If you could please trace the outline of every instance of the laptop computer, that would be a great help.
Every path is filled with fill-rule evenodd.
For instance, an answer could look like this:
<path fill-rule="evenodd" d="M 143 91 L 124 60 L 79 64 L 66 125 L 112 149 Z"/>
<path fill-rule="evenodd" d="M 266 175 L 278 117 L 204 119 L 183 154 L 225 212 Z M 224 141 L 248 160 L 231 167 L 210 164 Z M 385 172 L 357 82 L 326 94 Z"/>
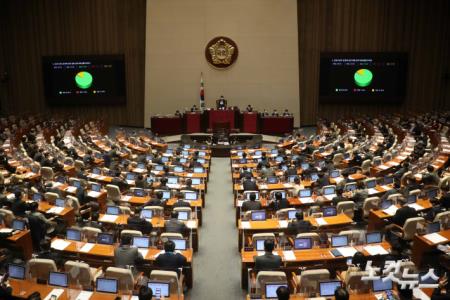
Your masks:
<path fill-rule="evenodd" d="M 258 211 L 252 211 L 251 214 L 251 220 L 254 221 L 265 221 L 266 219 L 266 211 L 262 210 Z"/>
<path fill-rule="evenodd" d="M 330 177 L 332 178 L 336 178 L 340 176 L 340 170 L 332 170 L 330 173 Z"/>
<path fill-rule="evenodd" d="M 304 170 L 305 170 L 309 169 L 310 165 L 307 163 L 302 163 L 301 165 L 301 169 Z"/>
<path fill-rule="evenodd" d="M 189 213 L 186 211 L 178 211 L 178 220 L 185 221 L 187 221 L 189 218 Z"/>
<path fill-rule="evenodd" d="M 141 236 L 134 236 L 132 245 L 135 247 L 140 248 L 148 248 L 150 245 L 150 239 L 149 237 Z"/>
<path fill-rule="evenodd" d="M 91 190 L 96 192 L 100 192 L 101 190 L 101 185 L 99 184 L 92 184 L 91 186 Z"/>
<path fill-rule="evenodd" d="M 167 183 L 170 184 L 178 184 L 178 177 L 170 177 L 166 178 L 168 179 Z"/>
<path fill-rule="evenodd" d="M 137 166 L 138 169 L 146 169 L 146 165 L 143 163 L 138 163 Z"/>
<path fill-rule="evenodd" d="M 376 279 L 372 281 L 373 292 L 379 292 L 391 290 L 393 289 L 393 285 L 392 280 L 387 278 L 388 277 L 381 277 L 380 279 Z"/>
<path fill-rule="evenodd" d="M 323 193 L 325 196 L 330 195 L 336 194 L 335 193 L 335 188 L 334 186 L 332 187 L 324 187 L 323 192 Z"/>
<path fill-rule="evenodd" d="M 348 183 L 344 186 L 344 190 L 347 192 L 355 191 L 357 188 L 357 184 L 355 183 Z"/>
<path fill-rule="evenodd" d="M 284 286 L 284 287 L 288 287 L 287 283 L 284 283 L 280 282 L 278 283 L 266 283 L 265 286 L 265 299 L 278 299 L 277 293 L 276 292 L 278 288 Z"/>
<path fill-rule="evenodd" d="M 267 178 L 267 183 L 270 184 L 274 184 L 278 183 L 278 178 L 275 176 L 271 176 Z"/>
<path fill-rule="evenodd" d="M 79 188 L 81 187 L 81 182 L 77 180 L 74 180 L 72 183 L 74 187 Z"/>
<path fill-rule="evenodd" d="M 131 181 L 135 180 L 136 177 L 135 174 L 131 173 L 127 173 L 126 178 L 126 180 L 131 180 Z"/>
<path fill-rule="evenodd" d="M 310 238 L 296 238 L 294 241 L 294 249 L 296 250 L 300 250 L 311 249 L 312 247 L 312 239 Z"/>
<path fill-rule="evenodd" d="M 99 233 L 97 236 L 97 243 L 100 244 L 112 245 L 114 242 L 114 236 L 112 234 L 108 233 Z"/>
<path fill-rule="evenodd" d="M 38 193 L 34 193 L 32 197 L 33 202 L 34 201 L 37 201 L 38 202 L 42 200 L 42 195 Z"/>
<path fill-rule="evenodd" d="M 199 178 L 191 178 L 192 184 L 193 185 L 197 185 L 201 184 L 201 179 Z"/>
<path fill-rule="evenodd" d="M 325 281 L 319 282 L 319 291 L 321 297 L 327 297 L 334 296 L 335 291 L 342 286 L 342 282 L 340 281 L 335 280 L 331 280 L 329 281 Z"/>
<path fill-rule="evenodd" d="M 440 222 L 435 222 L 427 224 L 426 230 L 427 234 L 435 233 L 440 231 Z"/>
<path fill-rule="evenodd" d="M 25 278 L 25 273 L 26 269 L 25 266 L 14 264 L 9 264 L 8 267 L 8 273 L 10 278 L 18 279 L 20 280 L 24 280 Z"/>
<path fill-rule="evenodd" d="M 343 247 L 348 246 L 348 236 L 346 235 L 333 235 L 331 238 L 331 247 L 335 248 L 339 247 Z"/>
<path fill-rule="evenodd" d="M 139 197 L 144 197 L 146 194 L 144 189 L 134 189 L 133 192 L 134 196 Z"/>
<path fill-rule="evenodd" d="M 69 240 L 77 241 L 81 241 L 81 231 L 77 229 L 69 228 L 66 231 L 66 239 Z"/>
<path fill-rule="evenodd" d="M 153 169 L 156 171 L 163 171 L 164 167 L 163 165 L 155 165 Z"/>
<path fill-rule="evenodd" d="M 383 209 L 383 210 L 388 208 L 393 205 L 393 201 L 391 200 L 386 200 L 382 201 L 380 205 L 381 209 Z"/>
<path fill-rule="evenodd" d="M 187 249 L 187 240 L 185 239 L 169 238 L 169 240 L 173 241 L 175 245 L 175 250 L 178 250 L 183 251 Z"/>
<path fill-rule="evenodd" d="M 394 182 L 394 178 L 390 176 L 385 176 L 383 180 L 383 184 L 386 185 L 393 184 Z"/>
<path fill-rule="evenodd" d="M 367 180 L 365 184 L 366 184 L 366 186 L 368 189 L 375 188 L 377 184 L 376 179 L 370 179 L 372 180 Z"/>
<path fill-rule="evenodd" d="M 418 196 L 417 194 L 412 194 L 408 195 L 406 200 L 407 204 L 411 204 L 416 203 Z"/>
<path fill-rule="evenodd" d="M 294 183 L 295 182 L 295 178 L 298 176 L 295 175 L 289 175 L 288 178 L 288 182 L 290 183 Z"/>
<path fill-rule="evenodd" d="M 257 240 L 256 241 L 256 251 L 264 251 L 264 244 L 265 240 L 263 239 L 259 239 Z"/>
<path fill-rule="evenodd" d="M 153 215 L 153 211 L 150 209 L 142 209 L 141 212 L 140 217 L 146 219 L 151 219 Z"/>
<path fill-rule="evenodd" d="M 205 163 L 205 159 L 203 158 L 198 158 L 197 161 L 198 163 L 203 164 Z"/>
<path fill-rule="evenodd" d="M 206 152 L 204 151 L 199 151 L 198 154 L 199 157 L 205 157 L 206 156 Z"/>
<path fill-rule="evenodd" d="M 118 292 L 118 280 L 116 279 L 110 278 L 106 278 L 102 277 L 104 278 L 97 278 L 96 283 L 96 291 L 99 292 L 110 293 L 117 294 Z"/>
<path fill-rule="evenodd" d="M 64 287 L 68 287 L 68 275 L 67 273 L 59 272 L 50 272 L 49 275 L 48 284 L 54 286 Z"/>
<path fill-rule="evenodd" d="M 12 222 L 12 229 L 16 230 L 20 230 L 20 231 L 25 229 L 26 225 L 26 222 L 24 220 L 14 219 Z"/>
<path fill-rule="evenodd" d="M 249 200 L 250 200 L 250 196 L 251 194 L 255 194 L 256 198 L 256 200 L 259 200 L 259 192 L 254 192 L 256 193 L 246 193 L 246 199 Z"/>
<path fill-rule="evenodd" d="M 435 199 L 437 197 L 438 193 L 438 189 L 432 189 L 428 191 L 427 190 L 426 195 L 427 199 Z"/>
<path fill-rule="evenodd" d="M 170 282 L 156 281 L 150 280 L 152 281 L 148 281 L 148 286 L 152 291 L 152 292 L 156 299 L 157 298 L 162 296 L 166 297 L 169 297 L 170 295 Z"/>
<path fill-rule="evenodd" d="M 327 206 L 329 207 L 323 207 L 322 209 L 323 217 L 337 216 L 335 215 L 337 215 L 337 211 L 336 207 L 332 206 Z"/>
<path fill-rule="evenodd" d="M 371 233 L 366 233 L 366 242 L 367 244 L 380 243 L 382 242 L 382 236 L 381 232 L 369 232 Z"/>
<path fill-rule="evenodd" d="M 195 192 L 186 192 L 185 194 L 184 192 L 185 200 L 196 200 L 197 198 L 197 193 Z"/>
<path fill-rule="evenodd" d="M 308 198 L 312 196 L 312 190 L 310 189 L 303 189 L 299 190 L 299 197 L 302 198 Z"/>
<path fill-rule="evenodd" d="M 204 171 L 204 169 L 200 167 L 194 167 L 193 172 L 196 173 L 203 173 Z"/>
<path fill-rule="evenodd" d="M 288 218 L 289 220 L 296 219 L 296 213 L 300 211 L 298 210 L 289 210 L 288 213 Z"/>
<path fill-rule="evenodd" d="M 165 199 L 170 199 L 171 196 L 170 191 L 163 191 L 163 194 L 162 199 L 167 200 Z"/>
<path fill-rule="evenodd" d="M 162 160 L 160 161 L 164 163 L 169 161 L 169 158 L 166 156 L 164 156 L 160 159 Z"/>
<path fill-rule="evenodd" d="M 59 207 L 63 207 L 67 206 L 64 204 L 66 204 L 65 199 L 57 198 L 55 201 L 55 206 Z"/>
<path fill-rule="evenodd" d="M 183 172 L 184 170 L 184 168 L 180 166 L 175 166 L 174 168 L 174 172 Z M 180 164 L 181 163 L 187 162 L 186 161 L 185 158 L 183 162 L 181 158 L 180 160 Z"/>
<path fill-rule="evenodd" d="M 311 181 L 316 181 L 319 177 L 317 173 L 311 173 L 310 175 Z"/>
<path fill-rule="evenodd" d="M 107 206 L 106 214 L 111 215 L 119 215 L 120 213 L 120 208 L 117 206 Z"/>

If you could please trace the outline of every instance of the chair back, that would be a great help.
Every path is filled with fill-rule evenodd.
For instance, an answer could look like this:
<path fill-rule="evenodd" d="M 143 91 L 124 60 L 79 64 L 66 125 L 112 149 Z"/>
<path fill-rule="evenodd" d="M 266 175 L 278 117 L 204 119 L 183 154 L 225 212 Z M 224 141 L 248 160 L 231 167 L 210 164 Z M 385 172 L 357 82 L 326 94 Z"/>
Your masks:
<path fill-rule="evenodd" d="M 53 180 L 54 174 L 53 169 L 50 167 L 41 167 L 41 176 L 44 181 L 49 181 Z"/>
<path fill-rule="evenodd" d="M 51 192 L 46 192 L 44 195 L 44 199 L 48 202 L 53 204 L 59 196 L 58 194 Z"/>
<path fill-rule="evenodd" d="M 152 212 L 152 215 L 155 216 L 163 216 L 164 214 L 164 208 L 159 206 L 145 206 L 144 209 L 149 210 L 153 211 Z"/>
<path fill-rule="evenodd" d="M 408 218 L 405 223 L 403 227 L 403 233 L 404 231 L 403 239 L 408 241 L 413 239 L 414 236 L 417 232 L 419 228 L 419 225 L 421 225 L 425 224 L 425 219 L 421 217 L 416 217 L 414 218 Z"/>
<path fill-rule="evenodd" d="M 340 214 L 342 213 L 347 215 L 349 218 L 353 219 L 354 216 L 355 204 L 353 201 L 342 201 L 337 204 L 337 213 Z"/>
<path fill-rule="evenodd" d="M 440 222 L 441 226 L 442 229 L 446 229 L 450 227 L 450 211 L 445 211 L 440 213 L 439 213 L 435 216 L 434 221 L 435 222 Z"/>
<path fill-rule="evenodd" d="M 49 273 L 57 271 L 57 268 L 55 262 L 51 259 L 32 258 L 28 261 L 27 266 L 28 273 L 30 278 L 35 278 L 41 281 L 47 281 L 49 276 Z"/>
<path fill-rule="evenodd" d="M 252 235 L 252 243 L 253 247 L 256 247 L 257 241 L 260 240 L 271 240 L 275 241 L 275 234 L 271 232 L 267 233 L 256 233 Z"/>
<path fill-rule="evenodd" d="M 264 295 L 265 293 L 265 286 L 267 283 L 276 282 L 287 282 L 287 278 L 285 272 L 279 271 L 259 271 L 256 277 L 256 293 Z"/>
<path fill-rule="evenodd" d="M 370 285 L 368 280 L 362 280 L 362 277 L 366 277 L 369 276 L 369 272 L 363 271 L 354 271 L 350 272 L 350 271 L 346 273 L 345 283 L 347 288 L 358 293 L 368 293 L 370 288 Z"/>
<path fill-rule="evenodd" d="M 102 230 L 98 228 L 86 226 L 82 228 L 82 232 L 85 239 L 89 242 L 96 242 L 97 240 L 97 235 L 102 232 Z"/>
<path fill-rule="evenodd" d="M 133 237 L 138 236 L 136 237 L 140 237 L 143 236 L 142 232 L 138 230 L 125 229 L 123 230 L 122 230 L 120 234 L 120 238 L 121 238 L 126 235 Z"/>
<path fill-rule="evenodd" d="M 368 174 L 370 171 L 371 164 L 371 160 L 367 159 L 369 160 L 364 160 L 361 165 L 361 169 L 363 174 Z"/>
<path fill-rule="evenodd" d="M 296 236 L 296 238 L 311 238 L 315 245 L 319 245 L 320 243 L 320 237 L 318 233 L 312 232 L 308 232 L 306 233 L 298 233 Z"/>
<path fill-rule="evenodd" d="M 93 282 L 93 278 L 90 266 L 86 263 L 77 261 L 69 261 L 71 260 L 65 262 L 64 267 L 64 271 L 68 273 L 69 280 L 69 284 L 73 286 L 81 285 L 85 289 L 92 289 Z"/>
<path fill-rule="evenodd" d="M 277 211 L 276 210 L 276 215 L 277 219 L 283 220 L 288 219 L 289 213 L 291 211 L 296 211 L 296 209 L 294 208 L 284 208 L 286 209 L 281 209 Z"/>
<path fill-rule="evenodd" d="M 118 289 L 123 291 L 124 290 L 133 290 L 134 288 L 134 278 L 131 270 L 129 269 L 113 267 L 108 267 L 105 273 L 105 277 L 109 278 L 113 278 L 118 280 Z"/>
<path fill-rule="evenodd" d="M 107 196 L 107 200 L 111 202 L 116 202 L 120 201 L 121 197 L 121 193 L 119 187 L 115 185 L 109 184 L 104 188 L 106 188 Z"/>
<path fill-rule="evenodd" d="M 328 280 L 330 277 L 330 272 L 326 269 L 315 269 L 311 270 L 306 270 L 302 272 L 299 278 L 299 287 L 301 292 L 310 294 L 313 293 L 318 293 L 319 291 L 319 282 L 323 280 Z"/>
<path fill-rule="evenodd" d="M 370 212 L 370 210 L 374 209 L 374 210 L 378 209 L 380 198 L 378 197 L 369 197 L 365 199 L 363 205 L 363 215 L 364 217 L 368 217 Z"/>

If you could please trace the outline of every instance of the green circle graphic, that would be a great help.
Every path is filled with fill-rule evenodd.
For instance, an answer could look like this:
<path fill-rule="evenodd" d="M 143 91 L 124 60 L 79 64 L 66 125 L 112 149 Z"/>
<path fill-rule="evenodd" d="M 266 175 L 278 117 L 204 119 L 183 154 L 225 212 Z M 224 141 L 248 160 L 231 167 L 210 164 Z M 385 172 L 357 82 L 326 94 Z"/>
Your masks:
<path fill-rule="evenodd" d="M 365 87 L 371 84 L 373 77 L 373 75 L 371 71 L 367 69 L 360 69 L 356 71 L 354 75 L 355 84 L 361 87 Z"/>
<path fill-rule="evenodd" d="M 86 89 L 90 87 L 92 85 L 93 79 L 92 75 L 88 72 L 84 71 L 80 71 L 82 72 L 77 73 L 75 77 L 75 81 L 78 87 L 82 89 Z"/>

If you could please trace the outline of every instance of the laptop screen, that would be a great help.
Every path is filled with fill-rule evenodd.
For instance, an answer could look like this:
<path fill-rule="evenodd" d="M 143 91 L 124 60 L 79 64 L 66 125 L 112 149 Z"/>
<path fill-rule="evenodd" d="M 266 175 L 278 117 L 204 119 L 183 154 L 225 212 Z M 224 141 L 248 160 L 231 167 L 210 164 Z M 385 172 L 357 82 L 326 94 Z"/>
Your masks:
<path fill-rule="evenodd" d="M 139 197 L 144 197 L 145 195 L 145 191 L 142 189 L 134 189 L 134 196 Z"/>
<path fill-rule="evenodd" d="M 150 238 L 148 237 L 144 237 L 134 236 L 133 239 L 133 246 L 140 248 L 148 248 L 150 244 Z"/>
<path fill-rule="evenodd" d="M 435 233 L 440 231 L 440 222 L 435 222 L 427 224 L 427 232 L 428 234 Z"/>
<path fill-rule="evenodd" d="M 143 209 L 140 214 L 141 218 L 147 219 L 151 219 L 153 215 L 153 211 L 149 209 Z"/>
<path fill-rule="evenodd" d="M 271 154 L 278 154 L 278 149 L 272 149 L 271 152 Z"/>
<path fill-rule="evenodd" d="M 283 157 L 279 156 L 278 156 L 274 159 L 278 162 L 282 162 L 283 161 Z"/>
<path fill-rule="evenodd" d="M 357 186 L 357 184 L 355 183 L 350 183 L 345 185 L 345 190 L 348 191 L 352 191 L 356 190 Z"/>
<path fill-rule="evenodd" d="M 319 283 L 320 289 L 320 296 L 323 297 L 334 296 L 334 294 L 337 288 L 341 287 L 341 281 L 324 281 L 326 282 L 321 282 Z"/>
<path fill-rule="evenodd" d="M 294 175 L 291 175 L 289 176 L 288 177 L 288 182 L 290 183 L 294 183 L 295 182 L 295 178 L 298 176 Z"/>
<path fill-rule="evenodd" d="M 81 186 L 81 182 L 77 180 L 75 180 L 72 182 L 73 186 L 75 186 L 76 188 L 80 188 Z"/>
<path fill-rule="evenodd" d="M 148 282 L 148 286 L 152 291 L 152 292 L 156 299 L 157 298 L 162 296 L 166 297 L 169 297 L 170 295 L 170 283 L 168 282 L 150 281 Z"/>
<path fill-rule="evenodd" d="M 92 191 L 99 192 L 101 191 L 101 185 L 99 184 L 92 184 L 91 187 Z"/>
<path fill-rule="evenodd" d="M 126 180 L 135 180 L 135 174 L 131 173 L 127 173 L 126 178 Z"/>
<path fill-rule="evenodd" d="M 164 155 L 161 159 L 161 160 L 163 163 L 168 162 L 169 158 L 165 156 Z"/>
<path fill-rule="evenodd" d="M 416 203 L 417 199 L 417 194 L 412 194 L 408 195 L 407 199 L 407 203 L 410 204 Z"/>
<path fill-rule="evenodd" d="M 106 233 L 99 233 L 97 236 L 97 243 L 99 244 L 103 244 L 112 245 L 114 242 L 114 238 L 112 234 Z"/>
<path fill-rule="evenodd" d="M 183 172 L 184 171 L 183 167 L 179 166 L 175 166 L 174 168 L 174 172 Z M 181 163 L 185 163 L 181 161 L 181 158 L 180 161 Z"/>
<path fill-rule="evenodd" d="M 154 168 L 155 171 L 162 171 L 164 168 L 164 166 L 162 165 L 155 165 Z"/>
<path fill-rule="evenodd" d="M 177 184 L 178 182 L 178 177 L 169 177 L 166 179 L 168 179 L 167 183 L 170 184 Z"/>
<path fill-rule="evenodd" d="M 296 217 L 296 212 L 297 214 L 298 210 L 289 210 L 288 213 L 288 219 L 295 219 Z"/>
<path fill-rule="evenodd" d="M 60 207 L 65 207 L 65 201 L 66 200 L 62 199 L 59 198 L 55 200 L 55 206 Z"/>
<path fill-rule="evenodd" d="M 392 280 L 387 278 L 388 277 L 381 277 L 380 279 L 376 279 L 372 281 L 373 285 L 373 291 L 375 292 L 379 292 L 383 291 L 392 290 L 393 286 Z"/>
<path fill-rule="evenodd" d="M 294 241 L 294 249 L 297 250 L 311 249 L 312 247 L 312 239 L 310 238 L 296 238 Z"/>
<path fill-rule="evenodd" d="M 348 236 L 344 235 L 335 235 L 331 237 L 331 246 L 334 247 L 343 247 L 348 245 Z"/>
<path fill-rule="evenodd" d="M 394 178 L 389 176 L 385 176 L 383 181 L 384 183 L 384 185 L 393 184 L 394 182 Z"/>
<path fill-rule="evenodd" d="M 38 201 L 42 200 L 42 195 L 38 193 L 34 193 L 32 199 L 34 201 Z"/>
<path fill-rule="evenodd" d="M 180 163 L 186 163 L 187 161 L 187 159 L 185 158 L 181 158 L 179 159 Z M 178 172 L 182 172 L 183 170 L 183 168 L 182 167 L 178 167 L 182 169 L 177 169 L 181 171 L 175 171 Z"/>
<path fill-rule="evenodd" d="M 266 240 L 262 239 L 258 239 L 260 240 L 256 240 L 256 251 L 264 251 L 264 241 Z"/>
<path fill-rule="evenodd" d="M 98 168 L 94 168 L 92 171 L 93 174 L 100 175 L 101 174 L 101 170 Z"/>
<path fill-rule="evenodd" d="M 366 181 L 366 187 L 369 188 L 374 188 L 376 185 L 376 180 L 374 179 L 372 180 L 370 180 Z"/>
<path fill-rule="evenodd" d="M 183 251 L 187 249 L 187 240 L 185 239 L 183 239 L 169 238 L 169 240 L 173 241 L 175 245 L 175 250 L 181 250 Z"/>
<path fill-rule="evenodd" d="M 170 199 L 170 191 L 164 191 L 163 194 L 162 199 Z"/>
<path fill-rule="evenodd" d="M 51 272 L 49 273 L 49 277 L 48 284 L 50 285 L 64 287 L 68 287 L 68 275 L 67 273 L 55 272 Z"/>
<path fill-rule="evenodd" d="M 368 244 L 377 243 L 381 243 L 382 241 L 382 237 L 381 232 L 372 232 L 370 233 L 366 233 L 366 243 Z"/>
<path fill-rule="evenodd" d="M 195 167 L 193 170 L 194 173 L 203 173 L 204 171 L 204 169 L 200 167 Z"/>
<path fill-rule="evenodd" d="M 285 283 L 266 283 L 265 288 L 265 299 L 278 299 L 278 297 L 276 293 L 277 289 L 282 286 L 287 287 L 287 284 Z"/>
<path fill-rule="evenodd" d="M 340 171 L 338 170 L 334 170 L 330 172 L 330 177 L 332 178 L 336 178 L 340 176 Z"/>
<path fill-rule="evenodd" d="M 393 205 L 393 201 L 391 200 L 385 200 L 381 202 L 381 209 L 386 209 Z"/>
<path fill-rule="evenodd" d="M 181 220 L 185 221 L 189 219 L 188 216 L 189 218 L 189 213 L 186 211 L 178 211 L 178 220 Z"/>
<path fill-rule="evenodd" d="M 301 166 L 302 169 L 305 170 L 309 169 L 309 167 L 310 167 L 308 163 L 302 163 Z"/>
<path fill-rule="evenodd" d="M 311 197 L 312 193 L 313 192 L 309 189 L 301 189 L 299 192 L 299 197 L 302 198 L 307 197 Z"/>
<path fill-rule="evenodd" d="M 146 169 L 146 165 L 143 163 L 138 163 L 137 166 L 138 169 Z"/>
<path fill-rule="evenodd" d="M 269 177 L 267 179 L 267 183 L 272 184 L 274 184 L 278 182 L 278 178 L 274 176 Z"/>
<path fill-rule="evenodd" d="M 206 156 L 206 152 L 204 151 L 199 151 L 198 156 L 201 157 L 205 157 Z"/>
<path fill-rule="evenodd" d="M 77 229 L 70 229 L 70 228 L 66 230 L 66 239 L 71 240 L 77 241 L 81 241 L 81 231 Z"/>
<path fill-rule="evenodd" d="M 259 200 L 259 193 L 257 192 L 255 193 L 246 193 L 246 199 L 249 200 L 250 200 L 250 196 L 251 194 L 255 194 L 256 196 L 256 200 Z"/>
<path fill-rule="evenodd" d="M 337 211 L 336 207 L 332 206 L 328 206 L 330 207 L 324 207 L 322 210 L 324 218 L 325 217 L 335 216 L 337 215 Z"/>
<path fill-rule="evenodd" d="M 115 295 L 118 291 L 118 281 L 117 279 L 107 278 L 97 278 L 96 285 L 96 291 L 99 292 L 114 293 Z"/>
<path fill-rule="evenodd" d="M 198 158 L 197 161 L 198 163 L 203 164 L 205 163 L 205 159 L 203 158 Z"/>
<path fill-rule="evenodd" d="M 116 206 L 108 206 L 106 212 L 106 214 L 113 215 L 119 215 L 120 213 L 120 208 Z"/>
<path fill-rule="evenodd" d="M 63 176 L 58 176 L 56 179 L 57 182 L 64 184 L 65 182 L 65 177 Z"/>
<path fill-rule="evenodd" d="M 427 191 L 427 193 L 426 194 L 428 199 L 433 199 L 437 197 L 438 193 L 438 189 L 434 189 Z"/>
<path fill-rule="evenodd" d="M 14 219 L 12 223 L 12 228 L 15 230 L 23 230 L 25 229 L 25 225 L 26 225 L 25 221 L 16 219 Z"/>
<path fill-rule="evenodd" d="M 251 212 L 251 220 L 254 221 L 262 221 L 266 220 L 266 212 L 264 211 L 255 211 Z"/>
<path fill-rule="evenodd" d="M 255 152 L 255 156 L 261 156 L 262 155 L 262 151 L 258 150 L 256 151 Z"/>
<path fill-rule="evenodd" d="M 197 198 L 197 193 L 195 192 L 187 192 L 183 195 L 185 195 L 185 200 L 196 200 Z"/>
<path fill-rule="evenodd" d="M 324 195 L 330 195 L 335 194 L 335 187 L 325 187 L 323 191 Z"/>
<path fill-rule="evenodd" d="M 9 277 L 11 278 L 18 279 L 22 280 L 25 279 L 25 266 L 18 265 L 14 264 L 10 264 L 8 265 L 8 269 Z"/>
<path fill-rule="evenodd" d="M 191 181 L 192 181 L 192 185 L 197 185 L 201 184 L 201 179 L 199 178 L 192 178 Z"/>

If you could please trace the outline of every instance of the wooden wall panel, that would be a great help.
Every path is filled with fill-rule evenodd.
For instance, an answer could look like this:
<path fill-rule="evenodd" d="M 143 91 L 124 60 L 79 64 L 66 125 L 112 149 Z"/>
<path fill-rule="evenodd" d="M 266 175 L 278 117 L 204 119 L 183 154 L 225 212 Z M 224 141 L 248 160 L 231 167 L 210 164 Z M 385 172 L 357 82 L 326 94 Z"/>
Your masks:
<path fill-rule="evenodd" d="M 300 107 L 301 125 L 314 125 L 319 117 L 333 119 L 356 114 L 367 114 L 374 115 L 387 112 L 426 111 L 445 108 L 450 109 L 450 101 L 448 72 L 450 72 L 450 0 L 395 0 L 298 0 Z M 406 99 L 402 105 L 341 105 L 319 104 L 319 74 L 320 52 L 332 52 L 336 51 L 403 51 L 409 53 L 409 70 Z"/>
<path fill-rule="evenodd" d="M 9 74 L 9 80 L 6 86 L 6 95 L 2 100 L 2 110 L 7 113 L 41 113 L 78 115 L 90 118 L 102 118 L 112 124 L 143 126 L 144 96 L 145 40 L 146 0 L 4 0 L 0 5 L 2 24 L 0 43 L 4 46 L 3 63 L 0 62 L 0 73 L 4 67 Z M 41 61 L 42 56 L 49 55 L 79 55 L 115 54 L 125 54 L 127 101 L 126 106 L 93 106 L 53 108 L 47 106 L 44 97 Z"/>

